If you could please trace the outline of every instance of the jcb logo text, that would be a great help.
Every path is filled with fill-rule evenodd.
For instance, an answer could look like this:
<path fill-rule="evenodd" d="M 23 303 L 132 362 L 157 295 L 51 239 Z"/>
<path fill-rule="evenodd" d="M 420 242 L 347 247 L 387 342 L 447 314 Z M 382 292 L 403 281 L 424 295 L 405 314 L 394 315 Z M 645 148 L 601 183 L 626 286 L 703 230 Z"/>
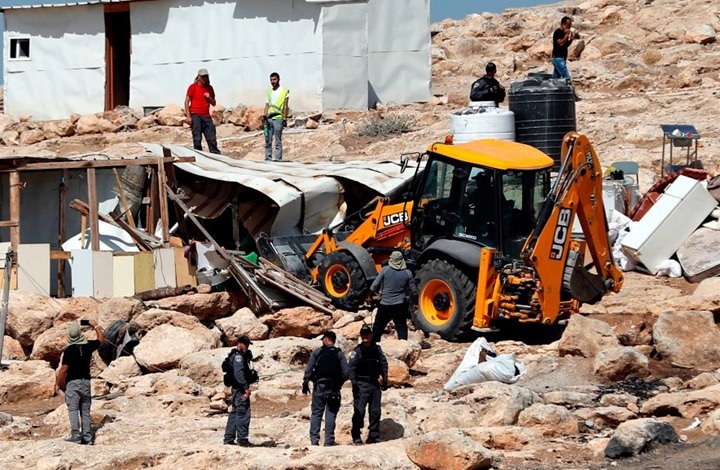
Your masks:
<path fill-rule="evenodd" d="M 409 217 L 407 211 L 396 213 L 388 215 L 383 218 L 383 224 L 385 227 L 401 223 L 407 221 Z"/>
<path fill-rule="evenodd" d="M 569 234 L 569 229 L 572 213 L 571 209 L 564 208 L 560 208 L 556 227 L 554 232 L 550 255 L 550 259 L 561 260 L 564 252 L 564 246 Z"/>

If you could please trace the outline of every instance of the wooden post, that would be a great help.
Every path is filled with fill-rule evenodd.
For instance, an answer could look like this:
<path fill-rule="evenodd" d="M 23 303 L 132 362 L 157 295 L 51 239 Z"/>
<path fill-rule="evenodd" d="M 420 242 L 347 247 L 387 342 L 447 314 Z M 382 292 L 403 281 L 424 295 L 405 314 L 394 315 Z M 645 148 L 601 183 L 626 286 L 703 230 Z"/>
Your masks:
<path fill-rule="evenodd" d="M 169 221 L 167 201 L 168 197 L 165 190 L 165 185 L 167 184 L 163 157 L 158 157 L 157 172 L 158 177 L 157 179 L 159 203 L 159 207 L 161 223 L 163 247 L 169 247 Z"/>
<path fill-rule="evenodd" d="M 150 169 L 151 174 L 150 174 L 149 199 L 150 202 L 147 208 L 146 229 L 149 234 L 154 236 L 158 218 L 157 210 L 158 200 L 157 169 L 151 166 Z"/>
<path fill-rule="evenodd" d="M 94 251 L 99 251 L 100 247 L 99 232 L 98 206 L 96 187 L 96 172 L 95 168 L 88 168 L 87 171 L 88 193 L 88 202 L 90 213 L 91 245 L 91 249 Z"/>
<path fill-rule="evenodd" d="M 21 198 L 20 194 L 21 188 L 20 173 L 17 171 L 12 171 L 9 175 L 9 182 L 10 186 L 9 190 L 10 208 L 10 220 L 14 221 L 18 224 L 14 227 L 10 227 L 10 238 L 12 249 L 16 254 L 18 251 L 18 246 L 20 243 L 20 210 Z M 11 284 L 14 289 L 17 284 L 17 262 L 12 264 L 11 276 Z"/>
<path fill-rule="evenodd" d="M 64 243 L 66 234 L 65 222 L 66 218 L 66 197 L 67 189 L 66 182 L 68 179 L 69 174 L 68 170 L 63 170 L 63 177 L 59 187 L 59 202 L 58 241 L 58 250 L 62 250 L 62 244 Z M 57 259 L 57 295 L 61 298 L 65 297 L 65 286 L 64 282 L 65 266 L 65 260 L 61 259 Z"/>
<path fill-rule="evenodd" d="M 128 225 L 133 228 L 136 228 L 134 218 L 129 206 L 121 179 L 117 169 L 113 168 L 113 171 L 118 189 L 123 210 L 123 212 L 127 220 Z"/>

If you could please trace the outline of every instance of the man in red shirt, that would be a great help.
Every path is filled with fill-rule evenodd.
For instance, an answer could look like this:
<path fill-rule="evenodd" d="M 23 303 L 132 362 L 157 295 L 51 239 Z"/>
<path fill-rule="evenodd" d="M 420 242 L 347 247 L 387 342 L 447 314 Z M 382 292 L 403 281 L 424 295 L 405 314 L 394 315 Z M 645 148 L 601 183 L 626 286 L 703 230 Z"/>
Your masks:
<path fill-rule="evenodd" d="M 194 148 L 197 150 L 202 150 L 202 135 L 204 135 L 211 153 L 220 154 L 217 144 L 216 135 L 216 129 L 210 114 L 210 105 L 215 106 L 216 104 L 214 88 L 210 85 L 209 75 L 207 69 L 202 68 L 198 72 L 196 79 L 188 88 L 185 101 L 185 105 L 186 123 L 191 126 Z"/>

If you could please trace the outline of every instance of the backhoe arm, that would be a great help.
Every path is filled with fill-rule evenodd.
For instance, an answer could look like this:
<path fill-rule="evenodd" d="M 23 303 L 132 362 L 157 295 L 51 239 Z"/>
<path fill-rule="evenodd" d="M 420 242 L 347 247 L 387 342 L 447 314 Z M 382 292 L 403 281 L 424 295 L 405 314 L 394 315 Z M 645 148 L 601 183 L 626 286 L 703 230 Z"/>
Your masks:
<path fill-rule="evenodd" d="M 602 197 L 602 171 L 597 155 L 586 136 L 570 132 L 563 139 L 562 153 L 565 157 L 556 180 L 539 215 L 538 223 L 523 248 L 522 257 L 526 265 L 534 269 L 539 283 L 535 300 L 542 313 L 542 323 L 554 323 L 558 315 L 571 314 L 579 308 L 579 303 L 596 303 L 609 291 L 619 292 L 623 283 L 623 275 L 613 259 L 607 233 L 608 229 Z M 572 238 L 572 229 L 576 215 L 583 231 L 584 238 Z M 592 274 L 583 264 L 586 245 L 596 272 Z"/>

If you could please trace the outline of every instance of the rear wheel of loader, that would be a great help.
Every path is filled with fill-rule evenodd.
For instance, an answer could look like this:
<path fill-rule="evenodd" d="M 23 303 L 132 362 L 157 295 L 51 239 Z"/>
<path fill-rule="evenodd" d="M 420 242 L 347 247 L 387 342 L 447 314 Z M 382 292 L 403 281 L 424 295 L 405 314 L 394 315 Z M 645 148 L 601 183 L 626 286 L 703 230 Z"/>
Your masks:
<path fill-rule="evenodd" d="M 332 252 L 325 257 L 320 266 L 319 273 L 319 282 L 323 291 L 331 300 L 334 306 L 343 310 L 356 311 L 363 303 L 367 295 L 368 287 L 366 277 L 357 261 L 348 253 L 341 251 Z"/>
<path fill-rule="evenodd" d="M 464 272 L 445 260 L 435 259 L 424 264 L 417 270 L 416 277 L 419 289 L 419 308 L 413 315 L 413 320 L 416 327 L 428 333 L 437 333 L 444 339 L 451 341 L 461 339 L 468 334 L 472 325 L 475 309 L 476 287 Z"/>

